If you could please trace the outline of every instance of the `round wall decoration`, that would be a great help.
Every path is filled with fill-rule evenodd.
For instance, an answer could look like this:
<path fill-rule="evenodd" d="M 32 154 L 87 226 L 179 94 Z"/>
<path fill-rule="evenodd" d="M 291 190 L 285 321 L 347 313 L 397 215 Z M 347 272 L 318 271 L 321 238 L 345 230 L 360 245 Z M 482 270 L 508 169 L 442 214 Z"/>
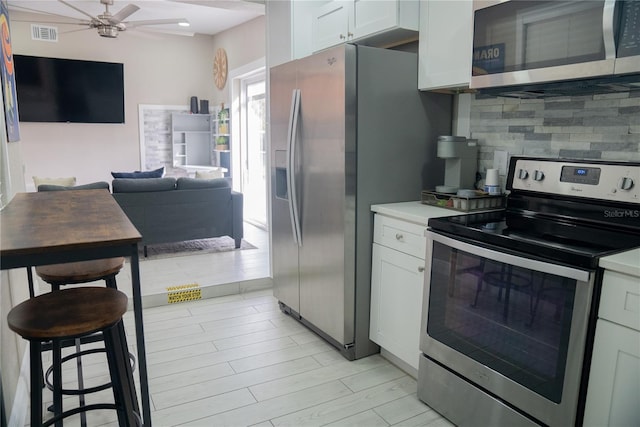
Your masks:
<path fill-rule="evenodd" d="M 225 85 L 227 77 L 227 57 L 226 52 L 223 48 L 219 48 L 216 52 L 214 59 L 213 71 L 215 86 L 221 91 Z"/>

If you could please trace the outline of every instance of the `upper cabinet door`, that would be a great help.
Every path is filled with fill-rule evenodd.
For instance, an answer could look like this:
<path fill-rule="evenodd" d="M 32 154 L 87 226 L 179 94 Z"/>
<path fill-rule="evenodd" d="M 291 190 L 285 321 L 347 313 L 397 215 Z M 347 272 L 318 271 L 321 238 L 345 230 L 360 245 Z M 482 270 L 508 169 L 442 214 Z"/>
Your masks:
<path fill-rule="evenodd" d="M 313 43 L 314 51 L 320 50 L 337 45 L 346 41 L 348 37 L 349 10 L 352 6 L 352 2 L 346 1 L 332 1 L 317 8 L 313 14 Z"/>
<path fill-rule="evenodd" d="M 420 6 L 419 61 L 418 88 L 424 90 L 450 88 L 468 88 L 471 76 L 473 15 L 473 0 L 450 1 L 438 0 L 421 0 Z"/>
<path fill-rule="evenodd" d="M 351 42 L 370 46 L 387 47 L 391 44 L 396 44 L 416 40 L 419 21 L 419 2 L 415 0 L 334 0 L 317 7 L 312 15 L 313 19 L 313 48 L 317 51 L 346 42 Z"/>
<path fill-rule="evenodd" d="M 396 0 L 354 0 L 351 6 L 349 24 L 350 38 L 356 39 L 361 37 L 379 32 L 398 25 L 398 12 L 399 2 Z"/>

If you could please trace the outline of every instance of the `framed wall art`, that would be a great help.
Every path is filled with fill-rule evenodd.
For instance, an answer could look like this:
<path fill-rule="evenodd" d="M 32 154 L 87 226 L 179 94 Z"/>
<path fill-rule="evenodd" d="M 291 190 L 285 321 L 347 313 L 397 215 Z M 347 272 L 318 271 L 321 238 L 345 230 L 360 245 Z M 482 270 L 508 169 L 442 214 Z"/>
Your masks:
<path fill-rule="evenodd" d="M 1 80 L 5 115 L 7 138 L 9 142 L 20 141 L 19 123 L 14 64 L 13 59 L 9 23 L 8 8 L 6 0 L 0 0 L 0 18 L 1 46 L 2 59 L 0 63 Z"/>

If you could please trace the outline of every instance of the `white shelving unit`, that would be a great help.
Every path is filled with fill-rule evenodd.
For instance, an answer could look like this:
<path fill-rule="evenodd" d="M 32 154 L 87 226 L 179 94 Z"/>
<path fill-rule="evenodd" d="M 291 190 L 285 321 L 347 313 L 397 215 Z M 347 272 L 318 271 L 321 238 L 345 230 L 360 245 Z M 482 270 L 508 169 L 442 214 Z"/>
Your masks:
<path fill-rule="evenodd" d="M 172 142 L 172 154 L 174 167 L 191 167 L 214 166 L 216 165 L 212 150 L 214 130 L 213 116 L 210 114 L 199 114 L 173 113 L 171 122 Z"/>
<path fill-rule="evenodd" d="M 217 108 L 213 121 L 214 136 L 214 150 L 213 154 L 215 158 L 215 164 L 226 169 L 225 176 L 226 177 L 230 176 L 231 159 L 230 158 L 230 125 L 231 127 L 229 112 L 229 108 Z"/>

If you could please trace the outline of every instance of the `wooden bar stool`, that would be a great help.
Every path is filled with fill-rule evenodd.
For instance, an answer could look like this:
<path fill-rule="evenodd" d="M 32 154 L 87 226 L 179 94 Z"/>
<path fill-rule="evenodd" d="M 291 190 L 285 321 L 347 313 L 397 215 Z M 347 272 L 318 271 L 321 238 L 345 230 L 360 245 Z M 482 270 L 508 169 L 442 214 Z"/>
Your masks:
<path fill-rule="evenodd" d="M 52 286 L 52 290 L 59 290 L 60 286 L 104 280 L 107 287 L 117 288 L 115 277 L 123 267 L 125 261 L 123 257 L 110 258 L 60 264 L 46 265 L 36 267 L 36 274 Z"/>
<path fill-rule="evenodd" d="M 78 284 L 104 280 L 107 287 L 117 289 L 116 276 L 124 266 L 124 256 L 111 258 L 40 266 L 35 267 L 36 274 L 47 283 L 51 285 L 52 291 L 59 291 L 61 286 Z M 66 347 L 75 344 L 76 351 L 73 355 L 65 357 L 62 363 L 72 358 L 77 358 L 78 389 L 61 389 L 57 392 L 69 395 L 77 395 L 81 406 L 84 406 L 84 394 L 103 390 L 110 387 L 110 384 L 104 384 L 100 386 L 85 390 L 84 386 L 81 357 L 101 350 L 81 351 L 81 345 L 102 340 L 101 334 L 95 334 L 68 342 L 62 343 L 60 347 Z M 43 378 L 47 387 L 53 391 L 53 384 L 48 380 L 53 370 L 49 368 Z M 49 343 L 43 344 L 43 350 L 51 349 L 57 352 Z M 34 297 L 33 282 L 30 279 L 30 296 Z M 81 414 L 81 426 L 86 426 L 85 414 Z"/>
<path fill-rule="evenodd" d="M 31 409 L 31 426 L 62 425 L 62 419 L 72 415 L 99 409 L 116 409 L 118 414 L 118 422 L 120 426 L 133 426 L 140 425 L 138 402 L 129 357 L 122 317 L 127 309 L 127 296 L 116 289 L 99 287 L 81 287 L 43 294 L 23 302 L 12 309 L 8 315 L 8 326 L 30 343 Z M 61 393 L 55 392 L 62 389 L 60 346 L 62 341 L 93 334 L 101 331 L 104 339 L 115 403 L 92 404 L 63 411 Z M 54 400 L 54 418 L 42 423 L 42 343 L 46 341 L 52 341 L 54 349 L 53 372 Z"/>

